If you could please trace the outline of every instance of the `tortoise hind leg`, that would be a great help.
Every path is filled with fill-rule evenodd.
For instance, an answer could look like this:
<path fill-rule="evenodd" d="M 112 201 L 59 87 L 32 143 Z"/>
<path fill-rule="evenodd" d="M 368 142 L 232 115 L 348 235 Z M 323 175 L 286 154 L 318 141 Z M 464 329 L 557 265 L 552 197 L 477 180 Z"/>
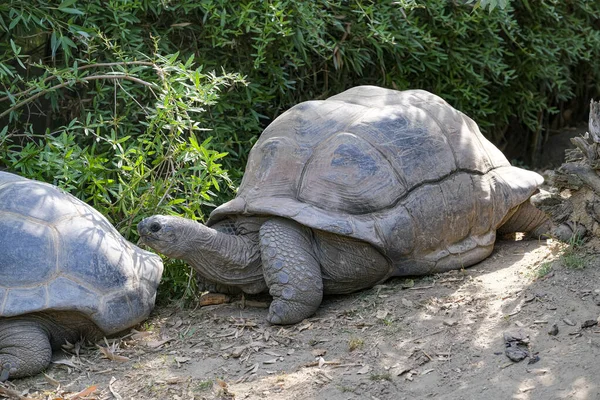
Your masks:
<path fill-rule="evenodd" d="M 18 378 L 37 374 L 44 370 L 50 363 L 52 355 L 52 350 L 48 333 L 38 321 L 18 318 L 12 319 L 3 319 L 0 323 L 0 382 L 9 378 Z"/>
<path fill-rule="evenodd" d="M 313 314 L 320 305 L 323 294 L 323 285 L 320 267 L 313 250 L 310 229 L 290 220 L 275 218 L 267 221 L 260 227 L 260 246 L 264 277 L 273 298 L 267 318 L 269 322 L 276 324 L 291 324 L 299 322 Z"/>
<path fill-rule="evenodd" d="M 550 235 L 553 225 L 546 214 L 542 211 L 538 209 L 528 200 L 518 206 L 516 210 L 508 219 L 504 221 L 496 232 L 500 235 L 518 232 L 528 233 L 528 237 L 537 238 Z"/>

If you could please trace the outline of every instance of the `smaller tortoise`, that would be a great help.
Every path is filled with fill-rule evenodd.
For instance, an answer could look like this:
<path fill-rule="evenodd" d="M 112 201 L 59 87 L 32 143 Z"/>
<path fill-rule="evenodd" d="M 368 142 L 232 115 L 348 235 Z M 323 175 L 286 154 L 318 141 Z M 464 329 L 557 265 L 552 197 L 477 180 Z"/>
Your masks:
<path fill-rule="evenodd" d="M 170 257 L 183 259 L 195 268 L 207 283 L 238 288 L 250 294 L 268 289 L 273 298 L 267 319 L 272 323 L 295 323 L 313 314 L 321 302 L 323 294 L 348 293 L 372 286 L 393 276 L 422 275 L 470 266 L 484 259 L 492 252 L 497 232 L 542 232 L 550 227 L 545 215 L 527 201 L 544 179 L 538 174 L 511 166 L 503 154 L 481 134 L 475 122 L 437 96 L 422 90 L 398 91 L 362 85 L 322 101 L 311 101 L 298 104 L 280 116 L 266 128 L 250 153 L 245 175 L 235 199 L 215 209 L 205 225 L 173 216 L 153 216 L 142 221 L 138 227 L 142 242 Z"/>
<path fill-rule="evenodd" d="M 105 217 L 91 207 L 54 186 L 0 171 L 0 381 L 37 374 L 50 364 L 52 353 L 68 340 L 73 343 L 83 337 L 93 340 L 124 330 L 147 318 L 154 305 L 156 290 L 162 274 L 163 266 L 160 257 L 137 247 L 124 239 Z"/>

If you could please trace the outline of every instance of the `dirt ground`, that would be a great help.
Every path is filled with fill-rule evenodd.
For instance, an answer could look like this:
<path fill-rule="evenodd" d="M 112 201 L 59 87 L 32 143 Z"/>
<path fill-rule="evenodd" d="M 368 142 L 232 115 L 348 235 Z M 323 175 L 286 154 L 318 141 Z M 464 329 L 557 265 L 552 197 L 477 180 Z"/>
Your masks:
<path fill-rule="evenodd" d="M 158 308 L 147 322 L 127 335 L 101 343 L 103 348 L 85 346 L 78 351 L 79 355 L 58 354 L 46 374 L 7 383 L 0 389 L 26 398 L 47 399 L 323 399 L 600 399 L 600 328 L 596 325 L 600 312 L 600 270 L 594 246 L 575 252 L 550 240 L 546 241 L 499 241 L 492 256 L 473 268 L 416 279 L 394 279 L 374 288 L 351 295 L 326 298 L 314 317 L 292 326 L 271 326 L 265 321 L 268 299 L 235 299 L 230 303 L 190 309 Z M 511 361 L 505 353 L 507 348 L 527 356 L 522 361 Z M 520 341 L 505 343 L 505 334 Z"/>

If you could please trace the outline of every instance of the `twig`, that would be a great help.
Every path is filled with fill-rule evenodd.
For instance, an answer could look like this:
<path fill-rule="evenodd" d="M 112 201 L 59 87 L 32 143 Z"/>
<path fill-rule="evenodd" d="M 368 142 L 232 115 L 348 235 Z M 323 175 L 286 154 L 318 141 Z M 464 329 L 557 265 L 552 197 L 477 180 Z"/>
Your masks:
<path fill-rule="evenodd" d="M 425 286 L 413 287 L 409 287 L 408 290 L 423 290 L 433 288 L 435 287 L 435 284 L 431 284 L 433 285 Z"/>
<path fill-rule="evenodd" d="M 81 71 L 86 69 L 104 67 L 118 66 L 133 65 L 140 65 L 151 66 L 156 69 L 158 66 L 152 62 L 136 61 L 131 61 L 127 62 L 120 62 L 102 63 L 90 64 L 82 66 L 77 68 L 77 71 Z M 17 97 L 25 95 L 38 88 L 37 87 L 33 87 L 15 94 L 11 97 Z M 41 83 L 45 83 L 53 79 L 57 79 L 57 75 L 51 75 L 43 80 Z M 10 98 L 8 95 L 4 97 L 0 98 L 0 102 L 4 101 Z"/>
<path fill-rule="evenodd" d="M 0 384 L 0 395 L 9 399 L 23 400 L 27 400 L 26 398 L 21 396 L 19 393 Z"/>
<path fill-rule="evenodd" d="M 342 365 L 340 361 L 325 361 L 321 363 L 323 365 L 342 366 L 352 366 L 361 365 L 359 364 L 352 364 Z M 315 362 L 308 363 L 303 365 L 303 367 L 310 367 L 319 366 L 320 364 L 320 362 L 319 361 L 315 361 Z"/>
<path fill-rule="evenodd" d="M 87 82 L 95 80 L 106 79 L 120 79 L 129 80 L 143 85 L 149 87 L 155 87 L 156 85 L 135 77 L 127 75 L 123 75 L 95 75 L 83 78 L 78 79 L 78 82 Z M 8 109 L 2 113 L 0 113 L 0 118 L 1 118 L 13 111 L 25 105 L 47 93 L 51 91 L 65 87 L 70 85 L 70 82 L 65 82 L 54 86 L 46 90 L 41 91 L 13 106 Z"/>
<path fill-rule="evenodd" d="M 433 361 L 433 358 L 429 355 L 423 350 L 420 351 L 431 361 Z"/>
<path fill-rule="evenodd" d="M 435 331 L 431 333 L 421 336 L 417 338 L 410 339 L 409 342 L 412 342 L 420 340 L 424 338 L 438 334 L 445 331 L 445 329 L 441 329 L 436 331 Z"/>

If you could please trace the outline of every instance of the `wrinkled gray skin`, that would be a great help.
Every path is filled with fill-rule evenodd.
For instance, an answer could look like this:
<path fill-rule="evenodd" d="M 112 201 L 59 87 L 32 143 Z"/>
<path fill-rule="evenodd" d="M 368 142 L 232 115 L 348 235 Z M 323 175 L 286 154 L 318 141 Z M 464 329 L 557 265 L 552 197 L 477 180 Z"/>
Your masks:
<path fill-rule="evenodd" d="M 263 133 L 250 153 L 245 175 L 235 199 L 215 209 L 205 225 L 178 217 L 154 216 L 143 220 L 138 227 L 142 242 L 170 257 L 185 260 L 201 274 L 205 282 L 221 290 L 241 290 L 247 293 L 258 293 L 268 289 L 273 299 L 267 320 L 276 324 L 296 323 L 313 314 L 321 302 L 323 294 L 348 293 L 372 286 L 393 276 L 422 275 L 470 266 L 486 258 L 492 251 L 497 232 L 529 232 L 536 235 L 551 228 L 546 216 L 529 203 L 529 198 L 544 180 L 538 174 L 511 166 L 502 153 L 483 137 L 473 121 L 435 95 L 419 90 L 401 92 L 369 86 L 354 88 L 326 100 L 301 103 L 280 116 Z"/>
<path fill-rule="evenodd" d="M 73 343 L 83 338 L 92 340 L 124 330 L 147 318 L 154 305 L 156 291 L 163 269 L 162 261 L 157 255 L 143 250 L 126 241 L 102 215 L 81 201 L 51 185 L 26 179 L 6 172 L 0 172 L 0 381 L 37 374 L 48 366 L 53 352 L 67 341 Z"/>

